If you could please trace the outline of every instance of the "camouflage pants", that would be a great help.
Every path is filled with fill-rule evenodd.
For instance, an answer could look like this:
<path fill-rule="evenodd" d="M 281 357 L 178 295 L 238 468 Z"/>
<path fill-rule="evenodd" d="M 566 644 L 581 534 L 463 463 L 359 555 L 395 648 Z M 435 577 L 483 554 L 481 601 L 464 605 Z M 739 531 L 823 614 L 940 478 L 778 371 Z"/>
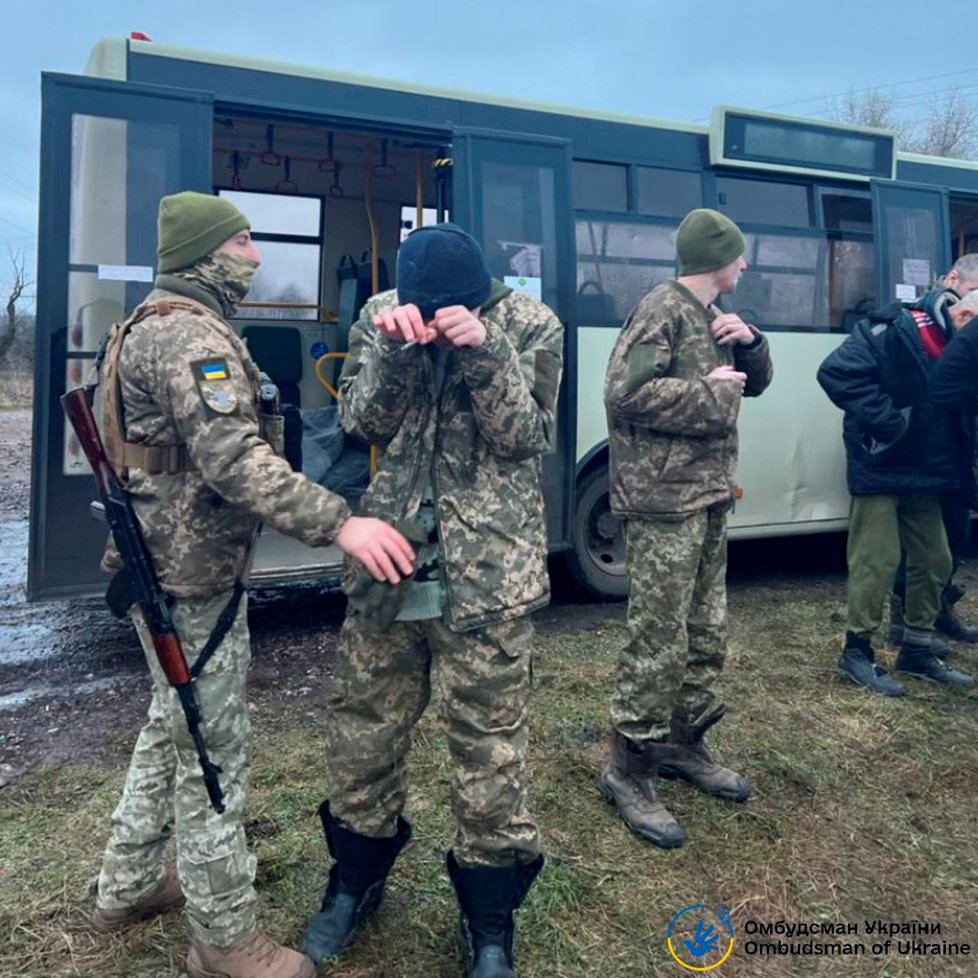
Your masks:
<path fill-rule="evenodd" d="M 98 884 L 98 904 L 105 909 L 121 909 L 135 902 L 163 878 L 165 842 L 174 834 L 177 848 L 177 868 L 186 901 L 186 912 L 196 939 L 211 946 L 232 946 L 254 928 L 256 896 L 253 886 L 256 860 L 248 851 L 242 819 L 251 763 L 251 730 L 245 691 L 250 654 L 246 595 L 233 625 L 194 685 L 202 717 L 202 732 L 211 760 L 221 767 L 220 781 L 225 794 L 226 813 L 218 815 L 210 806 L 197 757 L 178 698 L 164 677 L 140 612 L 131 613 L 155 683 L 146 725 L 139 734 L 121 799 L 112 817 L 112 831 L 104 856 Z M 229 598 L 227 593 L 210 598 L 176 600 L 172 612 L 189 663 L 193 663 Z"/>
<path fill-rule="evenodd" d="M 433 676 L 441 694 L 444 726 L 455 768 L 451 792 L 456 831 L 453 849 L 460 864 L 498 866 L 532 861 L 539 853 L 538 831 L 526 808 L 524 775 L 528 710 L 531 688 L 532 624 L 525 617 L 461 634 L 450 631 L 439 619 L 394 623 L 380 635 L 368 633 L 348 617 L 342 632 L 328 727 L 328 775 L 332 813 L 354 832 L 373 837 L 392 837 L 406 800 L 405 764 L 413 729 L 429 703 Z"/>
<path fill-rule="evenodd" d="M 713 702 L 712 687 L 724 664 L 726 640 L 726 508 L 714 508 L 679 521 L 626 520 L 626 562 L 630 579 L 627 622 L 628 640 L 619 657 L 617 687 L 611 703 L 611 725 L 633 741 L 666 739 L 673 709 L 682 706 L 697 716 Z"/>

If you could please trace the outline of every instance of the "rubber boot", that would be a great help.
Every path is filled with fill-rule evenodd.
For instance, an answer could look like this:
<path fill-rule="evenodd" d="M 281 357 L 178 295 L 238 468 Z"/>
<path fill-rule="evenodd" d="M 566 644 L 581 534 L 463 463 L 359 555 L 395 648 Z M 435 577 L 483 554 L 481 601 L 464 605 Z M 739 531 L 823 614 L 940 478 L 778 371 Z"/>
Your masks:
<path fill-rule="evenodd" d="M 257 930 L 243 941 L 230 948 L 218 948 L 192 941 L 186 962 L 190 978 L 316 978 L 316 969 L 312 962 L 304 955 L 275 943 Z"/>
<path fill-rule="evenodd" d="M 457 861 L 452 851 L 447 856 L 447 868 L 455 889 L 460 910 L 458 929 L 458 937 L 467 978 L 517 978 L 514 961 L 515 933 L 514 911 L 519 908 L 545 860 L 540 855 L 532 863 L 505 867 L 463 867 Z"/>
<path fill-rule="evenodd" d="M 655 778 L 664 759 L 675 755 L 675 749 L 666 743 L 648 742 L 638 745 L 614 729 L 612 733 L 610 758 L 597 780 L 598 790 L 609 803 L 615 805 L 621 818 L 630 829 L 643 838 L 662 848 L 674 848 L 682 845 L 685 840 L 685 833 L 659 798 L 655 789 Z"/>
<path fill-rule="evenodd" d="M 388 838 L 374 838 L 358 834 L 348 829 L 332 816 L 327 801 L 319 807 L 329 854 L 334 858 L 320 911 L 310 919 L 300 946 L 301 951 L 318 964 L 336 955 L 356 941 L 363 927 L 380 907 L 386 879 L 399 853 L 411 836 L 411 825 L 403 818 L 398 816 L 396 836 Z"/>
<path fill-rule="evenodd" d="M 95 931 L 102 934 L 113 932 L 124 928 L 130 925 L 163 914 L 180 909 L 186 904 L 175 869 L 168 869 L 163 879 L 140 899 L 128 907 L 116 909 L 103 909 L 96 904 L 91 917 L 92 926 Z"/>
<path fill-rule="evenodd" d="M 904 606 L 902 598 L 893 591 L 890 596 L 890 624 L 888 632 L 888 641 L 890 645 L 898 648 L 903 644 L 904 630 Z M 952 647 L 935 635 L 932 639 L 933 652 L 943 659 L 954 652 Z M 974 632 L 978 636 L 978 628 L 967 625 L 950 613 L 960 627 Z M 963 641 L 978 641 L 978 637 L 974 639 L 957 639 Z M 944 607 L 944 600 L 942 594 L 942 614 Z"/>
<path fill-rule="evenodd" d="M 691 721 L 687 710 L 679 708 L 674 710 L 671 720 L 671 741 L 681 749 L 678 758 L 661 764 L 659 772 L 662 777 L 684 779 L 706 793 L 719 798 L 741 802 L 747 800 L 751 793 L 751 784 L 747 778 L 720 764 L 710 754 L 704 739 L 707 730 L 722 719 L 727 711 L 727 706 L 721 706 L 696 721 Z"/>
<path fill-rule="evenodd" d="M 875 652 L 869 641 L 850 631 L 846 633 L 846 641 L 837 666 L 840 677 L 862 687 L 889 697 L 901 697 L 905 694 L 903 686 L 889 675 L 886 670 L 875 662 Z"/>
<path fill-rule="evenodd" d="M 958 689 L 971 689 L 977 684 L 974 676 L 949 668 L 934 651 L 930 639 L 931 633 L 907 628 L 905 632 L 905 638 L 894 667 L 899 671 L 932 681 L 940 685 Z"/>
<path fill-rule="evenodd" d="M 954 605 L 964 596 L 964 589 L 949 582 L 942 591 L 940 611 L 935 622 L 935 629 L 943 633 L 953 640 L 971 644 L 978 644 L 978 626 L 969 624 L 961 619 L 954 610 Z M 945 652 L 935 646 L 934 652 L 939 656 L 943 656 Z M 944 650 L 949 648 L 944 644 Z"/>

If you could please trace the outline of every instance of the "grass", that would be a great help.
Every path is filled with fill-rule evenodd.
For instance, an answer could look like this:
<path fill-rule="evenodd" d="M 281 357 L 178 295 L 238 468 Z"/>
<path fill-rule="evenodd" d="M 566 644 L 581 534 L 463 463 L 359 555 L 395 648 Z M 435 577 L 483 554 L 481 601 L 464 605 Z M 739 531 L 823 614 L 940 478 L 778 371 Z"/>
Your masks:
<path fill-rule="evenodd" d="M 942 924 L 942 940 L 978 944 L 978 818 L 976 694 L 953 694 L 908 679 L 909 696 L 900 702 L 868 695 L 833 679 L 841 631 L 841 585 L 809 589 L 778 581 L 733 589 L 731 655 L 720 693 L 737 710 L 716 728 L 712 742 L 723 759 L 750 772 L 756 795 L 745 807 L 713 801 L 681 783 L 664 783 L 661 794 L 690 836 L 687 846 L 667 853 L 631 836 L 594 789 L 593 778 L 605 756 L 606 707 L 624 631 L 617 608 L 591 628 L 568 630 L 555 614 L 540 629 L 529 772 L 532 810 L 541 824 L 548 863 L 519 916 L 521 978 L 642 978 L 685 974 L 665 948 L 665 928 L 676 911 L 692 903 L 730 904 L 739 945 L 716 975 L 929 978 L 978 975 L 975 957 L 762 958 L 745 954 L 746 922 L 934 921 Z M 88 892 L 124 772 L 88 766 L 38 771 L 0 811 L 0 973 L 7 978 L 145 978 L 181 974 L 188 932 L 179 916 L 148 923 L 117 937 L 98 937 L 87 929 Z M 454 902 L 442 861 L 453 830 L 448 803 L 450 765 L 434 713 L 418 729 L 410 769 L 412 784 L 408 805 L 416 836 L 392 875 L 384 908 L 358 945 L 328 972 L 336 978 L 452 978 L 461 974 L 454 944 Z M 315 811 L 322 794 L 323 729 L 315 714 L 265 709 L 259 701 L 255 714 L 256 759 L 248 815 L 248 832 L 259 861 L 262 924 L 275 938 L 294 943 L 321 895 L 327 864 Z M 960 650 L 955 663 L 975 670 L 978 656 Z"/>

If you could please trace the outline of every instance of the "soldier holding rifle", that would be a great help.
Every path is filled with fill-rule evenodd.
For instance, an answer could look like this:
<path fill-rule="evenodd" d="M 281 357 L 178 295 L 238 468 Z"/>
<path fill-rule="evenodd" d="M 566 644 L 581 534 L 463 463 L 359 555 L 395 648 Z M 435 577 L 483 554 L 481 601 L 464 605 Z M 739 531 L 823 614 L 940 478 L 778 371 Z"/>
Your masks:
<path fill-rule="evenodd" d="M 228 320 L 247 292 L 261 258 L 251 240 L 248 219 L 228 200 L 187 191 L 163 198 L 160 205 L 158 271 L 154 292 L 108 338 L 102 370 L 105 445 L 111 467 L 125 487 L 160 588 L 168 597 L 169 616 L 189 661 L 205 756 L 184 716 L 188 691 L 171 685 L 157 655 L 162 640 L 151 632 L 158 616 L 139 609 L 139 587 L 128 597 L 121 579 L 111 587 L 117 606 L 137 602 L 131 613 L 156 682 L 148 720 L 139 736 L 102 864 L 93 923 L 103 933 L 185 904 L 193 935 L 186 967 L 193 978 L 309 978 L 316 972 L 308 959 L 267 939 L 256 927 L 255 858 L 249 853 L 241 820 L 250 769 L 251 735 L 244 687 L 250 652 L 244 577 L 258 520 L 315 547 L 334 542 L 377 579 L 395 583 L 412 572 L 413 550 L 399 533 L 381 520 L 353 517 L 343 499 L 297 474 L 272 446 L 281 437 L 281 419 L 259 403 L 259 372 Z M 177 878 L 165 872 L 162 851 L 173 833 L 177 843 Z M 110 545 L 104 563 L 112 570 L 121 565 L 117 549 Z"/>

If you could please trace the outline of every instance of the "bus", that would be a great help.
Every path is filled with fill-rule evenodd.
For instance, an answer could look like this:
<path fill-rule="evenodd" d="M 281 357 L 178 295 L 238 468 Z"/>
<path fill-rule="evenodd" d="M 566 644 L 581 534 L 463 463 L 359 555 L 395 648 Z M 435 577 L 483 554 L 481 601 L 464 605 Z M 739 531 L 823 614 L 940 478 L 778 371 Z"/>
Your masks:
<path fill-rule="evenodd" d="M 901 153 L 892 133 L 722 106 L 704 126 L 585 111 L 168 46 L 133 37 L 99 42 L 83 75 L 43 74 L 36 368 L 28 585 L 32 600 L 96 592 L 105 583 L 97 564 L 106 529 L 88 516 L 93 489 L 84 459 L 59 407 L 59 395 L 85 381 L 103 333 L 149 293 L 155 260 L 157 204 L 163 195 L 186 189 L 227 195 L 249 215 L 264 262 L 235 323 L 258 363 L 277 381 L 292 420 L 293 465 L 354 500 L 369 480 L 369 450 L 345 437 L 336 424 L 335 385 L 350 326 L 364 297 L 391 284 L 399 241 L 414 226 L 451 218 L 483 243 L 493 275 L 547 302 L 566 326 L 565 367 L 555 445 L 543 463 L 550 543 L 583 587 L 602 597 L 626 592 L 623 534 L 609 508 L 607 432 L 602 397 L 605 367 L 620 326 L 644 292 L 675 274 L 675 228 L 689 209 L 706 205 L 729 215 L 746 232 L 748 271 L 725 305 L 766 332 L 775 364 L 775 381 L 762 399 L 744 404 L 736 507 L 730 522 L 732 539 L 844 530 L 848 512 L 840 415 L 815 384 L 816 366 L 860 317 L 877 306 L 918 297 L 962 253 L 978 250 L 978 164 Z M 257 583 L 336 579 L 341 558 L 334 548 L 312 549 L 268 531 L 259 541 L 252 578 Z"/>

